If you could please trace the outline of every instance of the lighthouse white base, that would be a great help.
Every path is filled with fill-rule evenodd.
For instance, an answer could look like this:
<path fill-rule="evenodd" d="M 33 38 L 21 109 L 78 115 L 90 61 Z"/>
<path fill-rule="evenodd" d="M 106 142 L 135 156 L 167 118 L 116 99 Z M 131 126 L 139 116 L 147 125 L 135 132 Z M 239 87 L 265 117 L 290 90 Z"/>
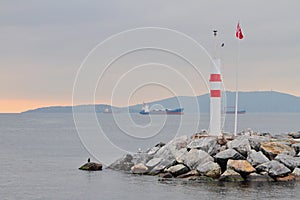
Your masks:
<path fill-rule="evenodd" d="M 210 119 L 209 134 L 213 136 L 221 136 L 221 99 L 220 97 L 216 98 L 212 98 L 211 96 L 210 101 Z"/>

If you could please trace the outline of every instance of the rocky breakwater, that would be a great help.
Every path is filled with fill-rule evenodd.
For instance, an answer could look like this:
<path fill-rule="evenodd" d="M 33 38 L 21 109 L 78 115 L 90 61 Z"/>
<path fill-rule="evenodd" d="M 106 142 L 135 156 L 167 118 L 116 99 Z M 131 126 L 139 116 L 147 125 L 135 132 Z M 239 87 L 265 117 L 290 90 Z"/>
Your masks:
<path fill-rule="evenodd" d="M 219 138 L 210 136 L 206 134 L 196 134 L 191 137 L 183 136 L 175 138 L 166 144 L 160 143 L 154 147 L 144 152 L 137 153 L 133 155 L 128 154 L 111 164 L 108 168 L 126 171 L 134 174 L 147 175 L 155 175 L 164 178 L 181 178 L 191 180 L 208 180 L 231 181 L 285 181 L 300 180 L 300 141 L 291 134 L 282 135 L 273 137 L 269 134 L 261 134 L 250 132 L 244 133 L 236 137 L 230 136 Z"/>

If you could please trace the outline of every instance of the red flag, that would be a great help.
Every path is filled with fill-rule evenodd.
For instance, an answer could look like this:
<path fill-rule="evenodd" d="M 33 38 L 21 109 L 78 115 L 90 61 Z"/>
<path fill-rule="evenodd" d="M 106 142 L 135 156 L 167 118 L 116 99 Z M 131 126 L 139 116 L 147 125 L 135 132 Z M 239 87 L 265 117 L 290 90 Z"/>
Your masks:
<path fill-rule="evenodd" d="M 239 39 L 243 39 L 244 36 L 243 35 L 240 25 L 240 24 L 238 21 L 236 33 L 236 37 Z"/>

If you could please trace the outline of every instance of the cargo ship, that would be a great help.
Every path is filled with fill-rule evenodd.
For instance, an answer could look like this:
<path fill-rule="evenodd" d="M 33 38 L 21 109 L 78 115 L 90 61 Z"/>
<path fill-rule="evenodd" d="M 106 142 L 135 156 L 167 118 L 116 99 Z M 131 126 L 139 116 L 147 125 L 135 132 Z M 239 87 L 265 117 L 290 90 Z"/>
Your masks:
<path fill-rule="evenodd" d="M 139 113 L 143 115 L 147 115 L 158 114 L 177 115 L 182 115 L 183 113 L 184 108 L 168 109 L 158 109 L 150 110 L 148 104 L 144 103 L 143 104 L 142 109 Z"/>

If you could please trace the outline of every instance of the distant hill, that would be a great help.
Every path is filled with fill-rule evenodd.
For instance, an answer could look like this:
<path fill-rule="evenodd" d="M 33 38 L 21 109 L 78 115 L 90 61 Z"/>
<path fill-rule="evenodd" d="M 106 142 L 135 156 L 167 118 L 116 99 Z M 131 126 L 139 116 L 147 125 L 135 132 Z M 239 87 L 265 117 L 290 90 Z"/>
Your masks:
<path fill-rule="evenodd" d="M 264 91 L 262 92 L 239 92 L 239 108 L 246 109 L 247 113 L 270 112 L 300 112 L 300 97 L 295 96 L 283 93 L 272 91 Z M 209 113 L 209 96 L 210 95 L 206 94 L 195 97 L 184 96 L 174 97 L 152 102 L 147 102 L 152 109 L 159 108 L 172 108 L 183 107 L 185 113 L 198 113 L 196 112 Z M 85 105 L 75 106 L 74 108 L 78 112 L 88 112 L 96 110 L 96 112 L 103 112 L 105 108 L 116 110 L 119 112 L 125 112 L 128 108 L 130 112 L 138 112 L 141 110 L 142 104 L 121 108 L 100 104 L 98 105 Z M 35 109 L 24 112 L 25 113 L 72 113 L 72 106 L 54 106 L 52 107 L 47 107 Z M 227 92 L 222 95 L 226 95 L 226 106 L 231 107 L 235 105 L 235 92 Z"/>

